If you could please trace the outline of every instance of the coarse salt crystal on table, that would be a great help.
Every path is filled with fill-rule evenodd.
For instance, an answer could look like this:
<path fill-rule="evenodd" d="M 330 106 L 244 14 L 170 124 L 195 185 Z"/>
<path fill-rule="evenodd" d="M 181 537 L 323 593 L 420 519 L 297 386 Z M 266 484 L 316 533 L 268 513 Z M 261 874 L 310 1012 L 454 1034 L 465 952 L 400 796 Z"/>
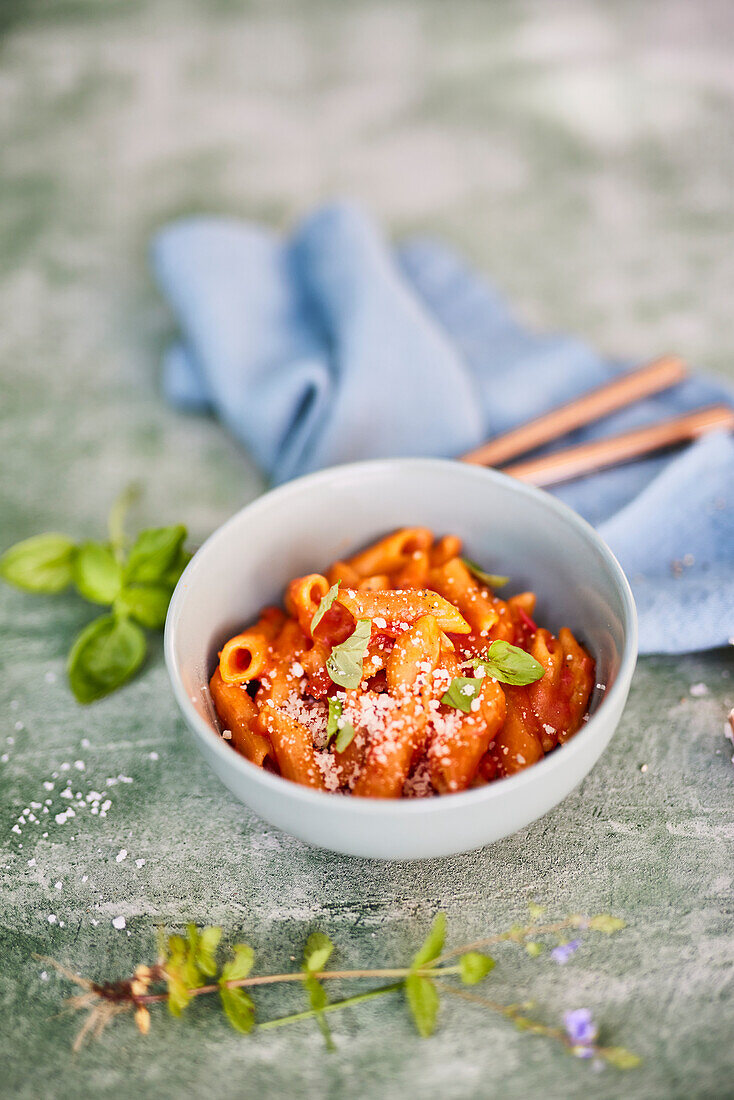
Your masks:
<path fill-rule="evenodd" d="M 118 853 L 115 858 L 117 863 L 124 861 L 127 857 L 127 853 L 128 855 L 127 849 L 122 848 Z"/>
<path fill-rule="evenodd" d="M 111 923 L 115 929 L 120 930 L 125 929 L 126 925 L 126 921 L 125 917 L 120 915 L 113 918 Z"/>
<path fill-rule="evenodd" d="M 702 682 L 697 682 L 699 683 L 692 684 L 689 690 L 692 697 L 702 697 L 708 694 L 709 690 L 706 684 Z"/>

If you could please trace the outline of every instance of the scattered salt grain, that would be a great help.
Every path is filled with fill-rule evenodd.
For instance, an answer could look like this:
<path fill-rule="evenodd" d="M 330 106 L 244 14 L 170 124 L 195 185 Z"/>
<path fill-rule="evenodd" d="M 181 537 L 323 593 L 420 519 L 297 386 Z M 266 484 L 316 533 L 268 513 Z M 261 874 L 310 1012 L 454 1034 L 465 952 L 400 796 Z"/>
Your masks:
<path fill-rule="evenodd" d="M 54 914 L 49 914 L 47 917 L 48 923 L 53 924 L 57 922 L 57 916 Z"/>
<path fill-rule="evenodd" d="M 156 761 L 159 759 L 159 755 L 157 752 L 153 751 L 149 753 L 149 759 Z"/>
<path fill-rule="evenodd" d="M 646 773 L 648 769 L 648 765 L 644 762 L 640 767 L 640 772 L 642 773 Z"/>
<path fill-rule="evenodd" d="M 47 671 L 44 676 L 45 683 L 51 684 L 55 683 L 56 679 L 57 679 L 56 674 L 52 671 Z"/>
<path fill-rule="evenodd" d="M 40 978 L 43 982 L 48 980 L 48 975 L 47 971 L 42 971 L 40 974 Z"/>
<path fill-rule="evenodd" d="M 27 865 L 30 867 L 34 867 L 38 864 L 35 858 L 33 858 L 27 861 Z"/>
<path fill-rule="evenodd" d="M 697 682 L 699 683 L 692 684 L 689 690 L 692 697 L 702 697 L 708 694 L 709 690 L 706 684 L 702 682 Z"/>
<path fill-rule="evenodd" d="M 73 767 L 79 771 L 85 771 L 85 765 L 82 760 L 76 760 Z"/>
<path fill-rule="evenodd" d="M 62 890 L 63 885 L 61 881 L 59 881 L 54 884 L 54 888 L 58 890 Z"/>
<path fill-rule="evenodd" d="M 141 858 L 137 858 L 135 862 L 137 868 L 142 868 L 145 864 L 145 859 Z"/>
<path fill-rule="evenodd" d="M 9 755 L 6 751 L 6 753 L 3 753 L 0 757 L 0 761 L 4 763 L 8 762 L 9 760 Z"/>
<path fill-rule="evenodd" d="M 50 781 L 44 781 L 43 786 L 45 790 L 50 791 L 54 790 L 55 784 Z"/>
<path fill-rule="evenodd" d="M 126 925 L 125 917 L 120 915 L 112 919 L 112 924 L 115 929 L 120 930 L 125 929 Z"/>
<path fill-rule="evenodd" d="M 120 863 L 126 859 L 128 854 L 127 849 L 122 848 L 118 853 L 115 858 L 117 863 Z"/>
<path fill-rule="evenodd" d="M 14 729 L 18 732 L 22 731 L 24 729 L 24 725 L 22 721 L 16 721 L 14 725 Z"/>
<path fill-rule="evenodd" d="M 81 879 L 82 883 L 86 883 L 88 880 L 88 875 L 84 874 Z"/>
<path fill-rule="evenodd" d="M 88 738 L 83 738 L 81 741 L 81 747 L 83 748 L 87 748 L 91 747 L 91 743 Z"/>
<path fill-rule="evenodd" d="M 65 762 L 61 764 L 60 769 L 63 773 L 63 771 L 68 771 L 70 768 L 70 764 L 67 762 Z"/>
<path fill-rule="evenodd" d="M 56 823 L 62 825 L 66 823 L 67 819 L 67 812 L 60 812 L 55 815 L 55 819 Z"/>

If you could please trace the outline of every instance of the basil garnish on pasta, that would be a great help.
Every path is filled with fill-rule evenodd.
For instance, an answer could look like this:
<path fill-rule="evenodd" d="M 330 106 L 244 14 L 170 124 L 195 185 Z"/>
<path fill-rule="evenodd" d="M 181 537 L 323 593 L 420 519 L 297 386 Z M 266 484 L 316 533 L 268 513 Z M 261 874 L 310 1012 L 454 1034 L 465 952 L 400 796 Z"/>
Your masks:
<path fill-rule="evenodd" d="M 343 752 L 353 740 L 356 732 L 352 724 L 342 717 L 343 709 L 343 702 L 336 698 L 328 698 L 327 747 L 336 737 L 335 746 L 337 752 Z"/>
<path fill-rule="evenodd" d="M 490 646 L 485 659 L 475 658 L 471 662 L 475 668 L 483 668 L 486 674 L 501 682 L 518 686 L 526 686 L 542 678 L 545 672 L 543 665 L 521 648 L 502 640 L 495 640 Z"/>
<path fill-rule="evenodd" d="M 457 677 L 453 679 L 449 687 L 440 700 L 442 704 L 453 707 L 465 713 L 469 713 L 473 701 L 480 692 L 484 676 L 480 677 Z"/>
<path fill-rule="evenodd" d="M 334 647 L 326 663 L 326 668 L 333 682 L 342 687 L 350 689 L 358 687 L 363 677 L 363 660 L 371 636 L 371 619 L 359 619 L 354 631 L 345 641 Z"/>
<path fill-rule="evenodd" d="M 337 581 L 329 590 L 325 596 L 321 599 L 319 606 L 312 619 L 311 624 L 311 633 L 312 635 L 318 625 L 325 614 L 332 606 L 336 598 L 341 581 Z"/>
<path fill-rule="evenodd" d="M 483 583 L 487 585 L 492 589 L 504 586 L 511 579 L 507 576 L 493 574 L 483 571 L 474 561 L 462 557 L 461 561 L 472 574 Z"/>

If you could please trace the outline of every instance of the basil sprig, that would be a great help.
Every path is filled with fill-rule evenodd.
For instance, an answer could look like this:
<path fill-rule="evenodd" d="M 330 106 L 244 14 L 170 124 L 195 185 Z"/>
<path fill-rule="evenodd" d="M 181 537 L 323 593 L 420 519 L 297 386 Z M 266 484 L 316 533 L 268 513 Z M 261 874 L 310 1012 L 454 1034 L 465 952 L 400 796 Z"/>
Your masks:
<path fill-rule="evenodd" d="M 158 629 L 163 626 L 173 589 L 191 556 L 183 549 L 187 529 L 180 525 L 148 529 L 141 532 L 128 549 L 123 523 L 124 514 L 137 493 L 127 489 L 109 513 L 109 540 L 76 542 L 64 535 L 53 533 L 32 537 L 9 548 L 0 558 L 0 577 L 16 587 L 35 593 L 60 593 L 72 584 L 85 601 L 112 609 L 85 626 L 72 644 L 67 665 L 70 686 L 79 703 L 89 703 L 110 693 L 130 679 L 144 661 L 147 643 L 143 628 Z"/>
<path fill-rule="evenodd" d="M 474 576 L 492 589 L 501 587 L 508 583 L 510 578 L 508 576 L 492 574 L 483 571 L 474 561 L 462 557 L 461 561 Z"/>
<path fill-rule="evenodd" d="M 358 621 L 352 634 L 341 644 L 334 646 L 326 663 L 326 668 L 332 681 L 342 687 L 350 689 L 358 687 L 363 677 L 363 661 L 371 635 L 371 619 L 365 618 Z"/>
<path fill-rule="evenodd" d="M 472 658 L 469 663 L 476 669 L 481 669 L 481 675 L 474 677 L 455 677 L 442 697 L 440 702 L 466 713 L 470 712 L 472 703 L 479 693 L 485 677 L 489 676 L 498 681 L 517 686 L 526 686 L 542 678 L 545 672 L 544 666 L 522 649 L 502 640 L 496 640 L 490 645 L 486 658 Z"/>

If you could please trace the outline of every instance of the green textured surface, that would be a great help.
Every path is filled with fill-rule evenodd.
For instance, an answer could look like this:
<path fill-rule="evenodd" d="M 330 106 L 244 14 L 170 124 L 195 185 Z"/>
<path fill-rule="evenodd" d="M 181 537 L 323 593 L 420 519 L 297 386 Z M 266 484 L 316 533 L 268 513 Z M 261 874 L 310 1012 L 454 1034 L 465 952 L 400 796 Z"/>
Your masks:
<path fill-rule="evenodd" d="M 183 733 L 156 643 L 142 675 L 121 693 L 87 710 L 75 706 L 63 681 L 64 653 L 89 612 L 71 597 L 37 598 L 0 589 L 0 844 L 0 1094 L 11 1097 L 380 1096 L 726 1097 L 734 1095 L 732 1028 L 734 828 L 732 748 L 723 735 L 725 713 L 734 702 L 731 652 L 641 662 L 621 727 L 608 752 L 577 792 L 539 823 L 480 853 L 422 864 L 375 864 L 312 851 L 256 821 L 207 772 Z M 146 270 L 145 247 L 154 226 L 184 212 L 221 210 L 286 222 L 323 196 L 346 191 L 365 199 L 395 233 L 425 228 L 442 234 L 476 259 L 535 322 L 577 331 L 611 353 L 642 359 L 672 347 L 707 369 L 730 373 L 734 141 L 730 8 L 725 4 L 470 4 L 179 4 L 46 1 L 2 4 L 0 58 L 0 516 L 2 545 L 49 527 L 94 536 L 113 496 L 135 476 L 148 486 L 139 521 L 186 522 L 197 540 L 259 490 L 258 473 L 214 423 L 174 415 L 157 395 L 157 361 L 172 326 Z M 612 911 L 631 923 L 619 937 L 591 939 L 565 968 L 503 948 L 490 982 L 497 1000 L 533 997 L 548 1023 L 573 1006 L 593 1007 L 606 1041 L 634 1048 L 646 1064 L 623 1077 L 611 1068 L 600 1074 L 473 1006 L 447 1003 L 435 1039 L 417 1040 L 402 1007 L 385 1001 L 332 1018 L 339 1052 L 327 1058 L 315 1025 L 241 1039 L 205 1004 L 179 1023 L 159 1012 L 147 1040 L 123 1020 L 75 1059 L 69 1049 L 78 1022 L 57 1013 L 68 986 L 53 976 L 44 983 L 31 952 L 48 953 L 89 976 L 114 977 L 152 955 L 155 924 L 214 921 L 257 945 L 263 967 L 287 964 L 316 923 L 337 939 L 340 965 L 399 963 L 415 947 L 436 908 L 447 910 L 454 943 L 521 919 L 531 898 L 559 911 Z M 83 811 L 62 826 L 53 819 L 65 802 L 42 786 L 66 762 L 78 791 L 107 789 L 112 804 L 104 818 Z M 51 797 L 50 824 L 10 831 L 22 809 Z M 265 1014 L 302 1006 L 301 993 L 265 994 Z"/>

